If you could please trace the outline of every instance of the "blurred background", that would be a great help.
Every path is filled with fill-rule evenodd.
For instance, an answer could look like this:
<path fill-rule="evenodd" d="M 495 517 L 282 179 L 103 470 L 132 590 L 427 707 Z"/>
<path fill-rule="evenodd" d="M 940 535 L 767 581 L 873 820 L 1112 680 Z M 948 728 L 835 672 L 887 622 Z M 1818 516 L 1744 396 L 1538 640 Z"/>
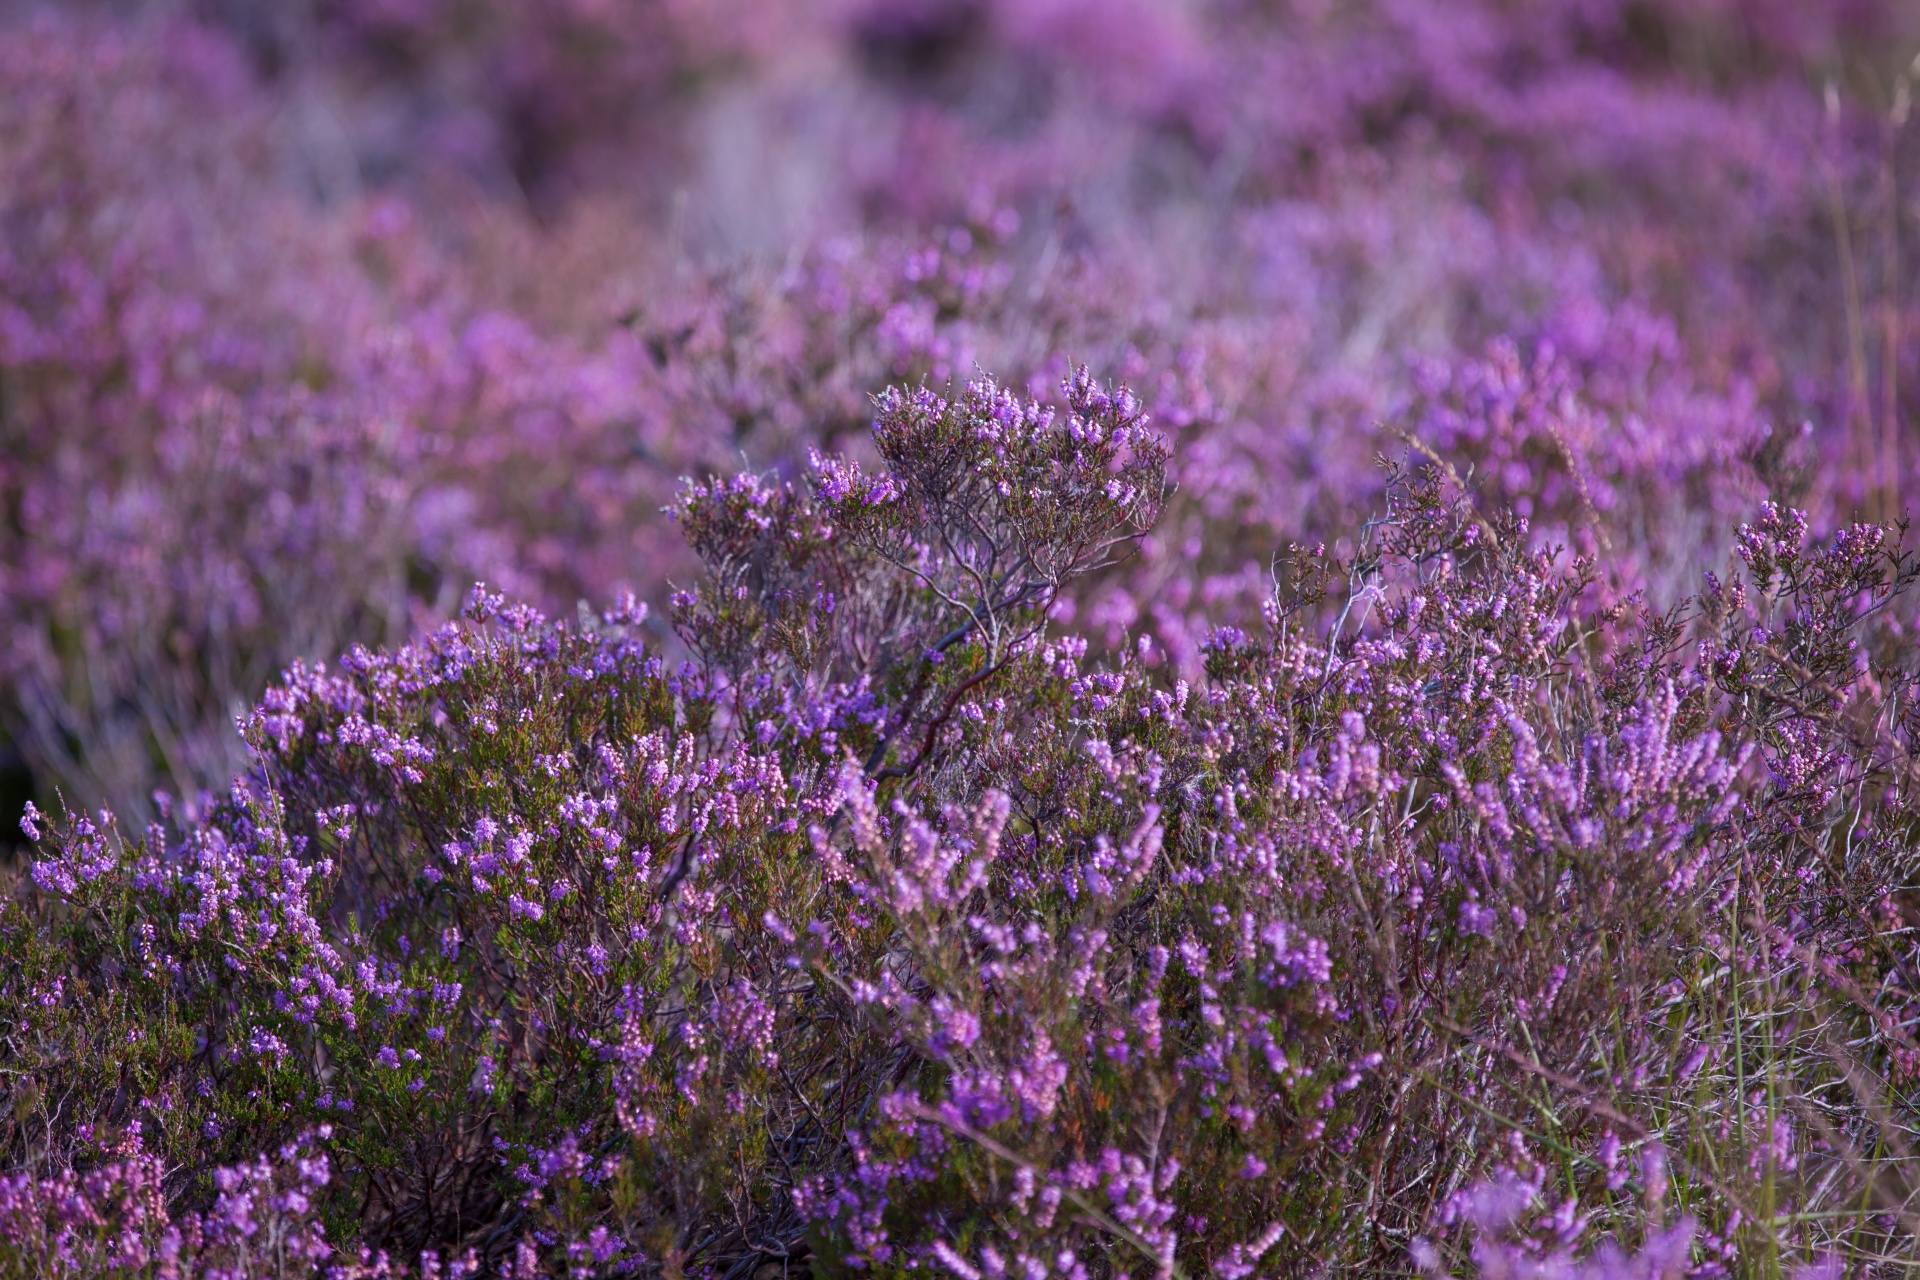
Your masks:
<path fill-rule="evenodd" d="M 1134 386 L 1175 444 L 1180 493 L 1141 555 L 1064 609 L 1061 621 L 1108 645 L 1151 631 L 1166 662 L 1191 667 L 1206 628 L 1257 615 L 1273 554 L 1290 540 L 1341 542 L 1380 500 L 1379 462 L 1419 442 L 1469 475 L 1484 504 L 1517 507 L 1539 540 L 1600 558 L 1610 591 L 1673 603 L 1722 561 L 1731 529 L 1769 496 L 1809 508 L 1817 526 L 1900 515 L 1915 488 L 1920 164 L 1911 117 L 1920 7 L 1898 0 L 522 0 L 157 0 L 151 3 L 0 4 L 0 811 L 9 837 L 25 799 L 147 816 L 160 794 L 192 810 L 247 763 L 231 722 L 287 664 L 397 640 L 450 615 L 475 578 L 564 614 L 628 588 L 655 599 L 692 568 L 660 511 L 681 476 L 746 468 L 796 476 L 811 448 L 860 451 L 872 393 L 890 382 L 996 377 L 1047 397 L 1074 361 Z"/>

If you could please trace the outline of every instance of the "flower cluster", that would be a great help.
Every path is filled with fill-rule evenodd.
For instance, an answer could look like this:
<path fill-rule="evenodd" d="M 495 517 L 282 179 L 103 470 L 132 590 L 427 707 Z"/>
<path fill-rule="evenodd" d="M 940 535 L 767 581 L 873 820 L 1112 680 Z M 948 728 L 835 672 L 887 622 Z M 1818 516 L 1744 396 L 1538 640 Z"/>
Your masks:
<path fill-rule="evenodd" d="M 386 1280 L 406 1273 L 379 1255 L 344 1256 L 326 1241 L 315 1211 L 330 1180 L 329 1159 L 316 1148 L 332 1135 L 327 1125 L 281 1148 L 275 1156 L 213 1171 L 214 1200 L 208 1210 L 171 1216 L 166 1206 L 164 1163 L 143 1148 L 138 1124 L 131 1126 L 109 1160 L 82 1174 L 68 1167 L 41 1178 L 25 1171 L 0 1179 L 0 1259 L 10 1274 L 55 1277 L 156 1277 L 165 1280 L 197 1280 L 239 1275 L 308 1273 L 325 1262 L 327 1275 L 346 1280 Z M 472 1275 L 472 1263 L 456 1266 L 451 1275 Z"/>

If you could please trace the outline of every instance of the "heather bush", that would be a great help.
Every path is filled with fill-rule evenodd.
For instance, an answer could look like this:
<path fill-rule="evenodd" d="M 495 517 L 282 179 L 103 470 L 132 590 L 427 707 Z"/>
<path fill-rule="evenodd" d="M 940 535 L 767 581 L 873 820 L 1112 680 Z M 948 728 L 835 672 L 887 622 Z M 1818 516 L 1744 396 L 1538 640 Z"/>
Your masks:
<path fill-rule="evenodd" d="M 1584 1232 L 1642 1247 L 1641 1272 L 1783 1265 L 1834 1245 L 1905 1256 L 1902 1080 L 1912 1064 L 1903 973 L 1910 745 L 1899 615 L 1914 571 L 1893 532 L 1858 524 L 1816 543 L 1803 516 L 1771 505 L 1737 530 L 1735 566 L 1685 611 L 1605 598 L 1594 562 L 1530 543 L 1525 519 L 1477 509 L 1446 468 L 1415 458 L 1349 559 L 1299 547 L 1278 563 L 1260 629 L 1216 632 L 1191 683 L 1139 642 L 1103 659 L 1047 621 L 1066 589 L 1139 542 L 1163 503 L 1167 456 L 1132 396 L 1075 374 L 1054 407 L 995 388 L 890 393 L 877 407 L 878 470 L 822 456 L 794 483 L 749 476 L 690 485 L 674 510 L 707 574 L 672 604 L 686 658 L 657 652 L 637 601 L 566 624 L 477 591 L 460 621 L 395 651 L 294 668 L 245 721 L 255 765 L 205 821 L 174 814 L 137 839 L 77 815 L 45 828 L 29 892 L 8 907 L 9 1150 L 27 1206 L 51 1204 L 97 1163 L 150 1151 L 142 1219 L 115 1200 L 87 1212 L 146 1241 L 236 1184 L 261 1146 L 322 1142 L 329 1164 L 276 1238 L 437 1265 L 743 1275 L 765 1266 L 996 1275 L 1445 1267 L 1458 1222 L 1495 1236 L 1543 1205 L 1532 1233 L 1470 1254 L 1486 1273 L 1565 1266 Z M 135 1249 L 48 1235 L 60 1211 L 26 1208 L 13 1230 L 35 1250 Z M 1700 1233 L 1662 1224 L 1671 1200 Z"/>

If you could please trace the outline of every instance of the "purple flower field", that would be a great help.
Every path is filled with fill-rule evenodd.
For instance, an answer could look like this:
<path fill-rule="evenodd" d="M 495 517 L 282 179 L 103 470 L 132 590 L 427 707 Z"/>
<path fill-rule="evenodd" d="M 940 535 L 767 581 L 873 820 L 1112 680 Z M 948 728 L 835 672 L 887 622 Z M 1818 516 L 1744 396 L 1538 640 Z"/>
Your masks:
<path fill-rule="evenodd" d="M 1104 1280 L 1870 1278 L 1920 1269 L 1920 563 L 1906 522 L 1920 465 L 1920 6 L 1879 0 L 0 0 L 0 1277 Z"/>

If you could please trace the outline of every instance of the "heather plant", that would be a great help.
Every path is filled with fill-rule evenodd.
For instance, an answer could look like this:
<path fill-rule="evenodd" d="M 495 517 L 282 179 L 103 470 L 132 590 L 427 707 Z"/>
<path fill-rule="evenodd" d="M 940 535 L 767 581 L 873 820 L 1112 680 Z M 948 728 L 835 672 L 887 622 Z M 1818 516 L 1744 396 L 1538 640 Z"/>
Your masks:
<path fill-rule="evenodd" d="M 746 476 L 686 488 L 675 517 L 708 571 L 673 607 L 687 658 L 656 652 L 637 601 L 566 624 L 478 591 L 460 621 L 399 650 L 292 669 L 245 722 L 255 766 L 214 814 L 123 839 L 105 816 L 46 827 L 29 892 L 8 907 L 8 1158 L 42 1206 L 136 1141 L 158 1161 L 147 1219 L 108 1203 L 92 1211 L 110 1232 L 202 1211 L 265 1149 L 327 1136 L 312 1225 L 274 1232 L 414 1265 L 672 1274 L 930 1267 L 959 1276 L 1446 1268 L 1455 1256 L 1493 1275 L 1570 1267 L 1584 1235 L 1615 1235 L 1632 1254 L 1594 1254 L 1595 1274 L 1782 1267 L 1832 1248 L 1904 1258 L 1906 946 L 1908 725 L 1901 613 L 1914 570 L 1893 532 L 1861 524 L 1815 543 L 1804 516 L 1770 505 L 1735 532 L 1739 555 L 1690 610 L 1658 612 L 1600 591 L 1597 563 L 1533 543 L 1524 517 L 1478 509 L 1453 470 L 1415 456 L 1348 557 L 1297 547 L 1279 562 L 1259 630 L 1214 634 L 1196 682 L 1156 661 L 1150 634 L 1104 658 L 1051 619 L 1062 593 L 1151 532 L 1168 459 L 1132 397 L 1079 373 L 1054 407 L 994 387 L 893 392 L 878 404 L 875 469 L 822 456 L 799 483 Z"/>
<path fill-rule="evenodd" d="M 40 1003 L 34 1056 L 52 1068 L 84 1037 L 110 1036 L 123 1085 L 66 1077 L 61 1102 L 112 1123 L 138 1093 L 169 1116 L 155 1139 L 186 1169 L 281 1125 L 332 1121 L 337 1149 L 364 1141 L 353 1163 L 360 1233 L 404 1256 L 500 1223 L 502 1152 L 516 1150 L 514 1206 L 537 1208 L 549 1181 L 576 1194 L 616 1176 L 624 1157 L 579 1147 L 631 1134 L 647 1154 L 620 1178 L 618 1233 L 608 1236 L 603 1209 L 566 1238 L 604 1263 L 635 1248 L 680 1265 L 758 1248 L 796 1212 L 762 1177 L 729 1168 L 740 1149 L 803 1168 L 838 1151 L 838 1133 L 793 1131 L 805 1112 L 859 1110 L 864 1075 L 899 1057 L 887 1040 L 866 1046 L 832 987 L 793 986 L 778 913 L 822 890 L 803 818 L 825 819 L 839 752 L 866 737 L 926 753 L 963 692 L 987 684 L 1066 580 L 1152 518 L 1163 457 L 1139 431 L 1131 398 L 1080 382 L 1063 417 L 980 385 L 957 404 L 904 396 L 883 414 L 882 449 L 917 462 L 874 481 L 823 460 L 814 497 L 845 526 L 840 537 L 800 500 L 750 481 L 690 490 L 680 519 L 714 571 L 709 595 L 682 602 L 682 625 L 712 656 L 671 674 L 628 633 L 646 614 L 635 605 L 575 632 L 508 608 L 490 636 L 450 629 L 392 658 L 351 655 L 340 677 L 298 667 L 248 723 L 266 770 L 203 831 L 123 845 L 112 830 L 83 819 L 62 833 L 66 856 L 36 866 L 34 883 L 63 903 L 53 934 L 17 919 L 19 946 L 67 946 L 70 959 L 36 958 L 35 969 L 73 970 L 75 990 L 18 992 Z M 760 669 L 761 629 L 805 636 L 812 615 L 837 628 L 812 640 L 831 662 Z M 85 985 L 128 997 L 117 1018 L 50 1016 Z M 179 927 L 100 933 L 91 922 L 158 913 Z M 901 667 L 918 683 L 882 702 L 872 687 Z M 524 791 L 525 752 L 541 756 L 550 785 Z M 734 1238 L 689 1234 L 731 1209 Z M 829 575 L 796 599 L 788 587 L 805 567 Z M 523 686 L 538 670 L 565 682 L 568 694 Z M 502 604 L 480 595 L 468 615 L 487 623 Z M 235 953 L 222 925 L 246 930 L 251 949 Z M 786 832 L 786 870 L 765 840 Z M 511 1220 L 482 1254 L 513 1243 Z M 810 1064 L 796 1027 L 828 1062 Z"/>

